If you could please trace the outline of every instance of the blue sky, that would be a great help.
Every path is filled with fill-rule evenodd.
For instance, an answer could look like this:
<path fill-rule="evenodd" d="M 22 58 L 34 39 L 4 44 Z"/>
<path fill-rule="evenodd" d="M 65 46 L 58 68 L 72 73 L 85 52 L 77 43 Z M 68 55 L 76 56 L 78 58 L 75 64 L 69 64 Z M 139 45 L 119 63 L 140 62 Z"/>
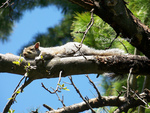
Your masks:
<path fill-rule="evenodd" d="M 31 41 L 32 41 L 34 36 L 38 33 L 42 33 L 47 32 L 47 27 L 52 27 L 60 23 L 61 19 L 63 19 L 63 15 L 62 15 L 60 10 L 59 10 L 54 6 L 48 6 L 50 7 L 39 9 L 41 8 L 36 8 L 32 11 L 28 11 L 24 12 L 24 15 L 20 21 L 15 23 L 12 34 L 9 37 L 9 38 L 8 42 L 2 43 L 0 41 L 0 53 L 4 54 L 7 53 L 11 53 L 17 55 L 18 51 L 25 45 Z M 16 99 L 18 103 L 15 103 L 10 107 L 15 110 L 15 113 L 27 113 L 32 110 L 38 108 L 39 108 L 40 112 L 40 113 L 44 113 L 47 109 L 46 109 L 41 105 L 46 104 L 50 106 L 55 109 L 63 107 L 62 106 L 62 105 L 58 100 L 57 96 L 54 94 L 50 94 L 40 86 L 42 81 L 44 83 L 46 87 L 50 88 L 51 87 L 55 88 L 58 80 L 58 78 L 54 78 L 52 79 L 42 79 L 33 81 L 30 85 L 25 88 L 23 93 L 19 94 Z M 0 97 L 0 111 L 1 113 L 8 100 L 7 99 L 11 97 L 12 93 L 22 76 L 8 73 L 0 73 L 0 92 L 1 90 Z M 73 80 L 85 98 L 86 95 L 90 98 L 93 98 L 97 96 L 96 92 L 90 84 L 86 77 L 83 75 L 75 75 L 77 76 L 73 76 Z M 79 96 L 75 91 L 75 90 L 71 85 L 65 84 L 70 91 L 63 91 L 59 94 L 60 98 L 64 94 L 64 102 L 66 106 L 68 106 L 77 103 L 82 102 L 82 101 Z M 91 73 L 90 77 L 97 85 L 100 84 L 100 79 L 102 78 L 96 78 L 96 75 L 92 74 Z M 61 80 L 61 84 L 62 84 L 64 80 L 66 82 L 70 82 L 67 76 Z"/>

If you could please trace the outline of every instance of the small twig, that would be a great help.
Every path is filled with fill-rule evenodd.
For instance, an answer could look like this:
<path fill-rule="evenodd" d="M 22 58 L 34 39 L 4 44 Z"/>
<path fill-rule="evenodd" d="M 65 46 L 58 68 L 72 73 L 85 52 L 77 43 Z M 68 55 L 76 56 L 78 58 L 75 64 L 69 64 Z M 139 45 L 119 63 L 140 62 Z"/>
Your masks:
<path fill-rule="evenodd" d="M 59 74 L 59 79 L 57 85 L 56 90 L 55 88 L 54 92 L 50 91 L 49 89 L 45 87 L 43 83 L 41 83 L 42 87 L 50 93 L 53 94 L 57 92 L 57 91 L 61 92 L 57 89 L 59 89 L 59 85 L 58 84 L 60 84 L 62 72 L 61 70 Z M 52 89 L 53 89 L 53 88 L 52 87 Z"/>
<path fill-rule="evenodd" d="M 87 60 L 87 58 L 85 56 L 80 50 L 82 46 L 82 44 L 79 44 L 78 46 L 75 44 L 74 44 L 77 49 L 78 50 L 74 51 L 74 53 L 79 52 L 81 55 L 82 56 Z"/>
<path fill-rule="evenodd" d="M 115 40 L 116 40 L 119 35 L 119 33 L 117 33 L 115 37 L 111 42 L 109 46 L 110 47 L 105 48 L 108 49 L 109 49 L 112 45 Z"/>
<path fill-rule="evenodd" d="M 83 53 L 79 51 L 82 57 L 83 56 L 85 59 L 86 60 L 88 60 Z"/>
<path fill-rule="evenodd" d="M 65 105 L 63 101 L 64 101 L 64 96 L 62 94 L 62 99 L 60 99 L 59 94 L 58 96 L 57 92 L 55 92 L 56 91 L 52 88 L 54 91 L 57 96 L 59 101 L 62 103 L 63 107 L 65 107 Z"/>
<path fill-rule="evenodd" d="M 146 109 L 150 109 L 149 107 L 146 107 L 142 105 L 139 106 L 142 107 Z"/>
<path fill-rule="evenodd" d="M 4 3 L 2 3 L 4 5 L 0 6 L 0 8 L 4 7 L 6 5 L 6 7 L 5 8 L 8 6 L 9 6 L 9 2 L 10 2 L 10 0 L 6 0 Z M 7 5 L 6 4 L 7 4 Z"/>
<path fill-rule="evenodd" d="M 82 31 L 84 32 L 80 31 L 76 31 L 75 33 L 80 33 L 84 34 L 86 32 Z"/>
<path fill-rule="evenodd" d="M 94 6 L 94 4 L 93 0 L 87 0 L 89 1 L 82 0 L 84 3 L 89 5 Z"/>
<path fill-rule="evenodd" d="M 121 42 L 119 38 L 118 41 L 122 44 L 125 49 L 127 53 L 129 53 L 128 49 L 126 47 L 123 43 L 122 40 Z"/>
<path fill-rule="evenodd" d="M 22 81 L 26 76 L 24 75 L 19 82 L 14 91 L 15 92 L 21 83 Z"/>
<path fill-rule="evenodd" d="M 85 75 L 89 80 L 91 84 L 92 84 L 98 95 L 98 99 L 101 99 L 101 95 L 97 88 L 93 82 L 89 77 L 88 75 Z"/>
<path fill-rule="evenodd" d="M 45 104 L 42 105 L 50 111 L 53 110 L 55 110 L 49 106 Z"/>
<path fill-rule="evenodd" d="M 70 75 L 69 78 L 72 84 L 76 90 L 78 94 L 79 94 L 82 99 L 90 109 L 91 109 L 92 113 L 96 113 L 95 112 L 88 102 L 88 101 L 85 100 L 78 89 L 73 82 L 72 77 Z"/>
<path fill-rule="evenodd" d="M 63 83 L 71 85 L 73 84 L 63 81 Z"/>
<path fill-rule="evenodd" d="M 30 112 L 33 113 L 38 113 L 38 109 L 37 109 L 34 111 L 34 110 Z"/>
<path fill-rule="evenodd" d="M 7 103 L 3 111 L 3 113 L 7 113 L 11 106 L 14 102 L 16 97 L 19 93 L 17 92 L 21 90 L 21 91 L 34 80 L 32 79 L 28 79 L 25 83 L 20 86 L 12 95 L 11 98 Z"/>
<path fill-rule="evenodd" d="M 100 75 L 101 74 L 97 74 L 96 78 L 98 78 Z"/>
<path fill-rule="evenodd" d="M 144 102 L 146 101 L 142 99 L 135 91 L 131 90 L 132 93 L 134 93 L 136 97 L 140 100 L 146 105 L 147 105 L 150 110 L 150 107 L 147 102 Z"/>
<path fill-rule="evenodd" d="M 119 92 L 118 90 L 116 90 L 118 93 L 118 97 L 117 95 L 118 99 L 122 94 L 126 92 L 127 91 L 123 91 Z"/>
<path fill-rule="evenodd" d="M 89 104 L 89 99 L 87 95 L 85 98 L 85 99 Z"/>
<path fill-rule="evenodd" d="M 91 19 L 88 25 L 87 24 L 87 28 L 84 33 L 83 37 L 81 41 L 81 46 L 83 42 L 87 33 L 94 23 L 93 12 L 94 12 L 94 8 L 92 8 L 91 12 L 90 10 L 91 14 Z"/>
<path fill-rule="evenodd" d="M 136 92 L 131 89 L 130 90 L 131 92 L 135 94 L 135 96 L 145 104 L 148 106 L 149 109 L 150 107 L 148 104 L 148 103 L 145 102 Z M 122 86 L 122 88 L 127 89 L 125 86 Z"/>
<path fill-rule="evenodd" d="M 130 79 L 130 78 L 133 68 L 130 68 L 129 73 L 129 75 L 127 81 L 127 98 L 129 97 L 130 87 L 130 83 L 129 85 L 130 81 L 129 83 Z"/>
<path fill-rule="evenodd" d="M 145 102 L 139 95 L 138 96 L 136 92 L 135 95 L 139 100 L 140 100 L 146 105 L 147 105 L 149 109 L 150 107 L 147 102 Z M 133 90 L 132 92 L 134 92 Z"/>
<path fill-rule="evenodd" d="M 92 8 L 90 12 L 91 12 L 91 19 L 87 26 L 87 28 L 84 32 L 78 31 L 75 33 L 83 33 L 84 34 L 80 44 L 77 46 L 78 45 L 74 45 L 77 47 L 77 51 L 75 51 L 75 53 L 79 51 L 83 57 L 87 60 L 88 59 L 84 56 L 85 55 L 81 53 L 80 50 L 82 46 L 84 40 L 87 33 L 94 23 L 93 12 L 94 12 L 94 8 Z"/>

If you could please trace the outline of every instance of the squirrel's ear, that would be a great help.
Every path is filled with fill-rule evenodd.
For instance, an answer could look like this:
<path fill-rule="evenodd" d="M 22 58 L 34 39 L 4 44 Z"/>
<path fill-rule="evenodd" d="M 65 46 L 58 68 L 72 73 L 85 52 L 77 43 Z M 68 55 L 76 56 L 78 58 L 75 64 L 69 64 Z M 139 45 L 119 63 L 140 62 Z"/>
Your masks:
<path fill-rule="evenodd" d="M 38 42 L 34 45 L 35 49 L 38 49 L 40 45 L 40 42 Z"/>

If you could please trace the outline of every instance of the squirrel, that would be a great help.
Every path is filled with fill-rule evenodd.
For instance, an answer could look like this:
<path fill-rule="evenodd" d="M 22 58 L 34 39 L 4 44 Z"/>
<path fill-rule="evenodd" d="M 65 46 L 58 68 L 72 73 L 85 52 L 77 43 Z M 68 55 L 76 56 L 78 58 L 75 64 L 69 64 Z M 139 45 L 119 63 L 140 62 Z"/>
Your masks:
<path fill-rule="evenodd" d="M 104 50 L 97 50 L 93 48 L 91 48 L 83 44 L 81 44 L 77 42 L 69 42 L 64 45 L 60 46 L 53 47 L 49 47 L 45 48 L 46 47 L 40 47 L 40 42 L 38 42 L 33 45 L 26 48 L 24 48 L 23 52 L 23 56 L 28 59 L 33 59 L 37 60 L 42 59 L 42 57 L 45 59 L 51 59 L 55 57 L 64 57 L 75 56 L 92 55 L 108 56 L 117 55 L 123 55 L 125 54 L 123 50 L 117 49 L 119 48 Z"/>

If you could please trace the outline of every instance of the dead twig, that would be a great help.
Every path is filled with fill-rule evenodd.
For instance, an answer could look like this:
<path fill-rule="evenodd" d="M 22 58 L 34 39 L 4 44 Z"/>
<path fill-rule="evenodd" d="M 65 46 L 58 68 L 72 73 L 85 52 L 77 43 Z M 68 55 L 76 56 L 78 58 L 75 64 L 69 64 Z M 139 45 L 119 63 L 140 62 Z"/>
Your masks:
<path fill-rule="evenodd" d="M 111 42 L 109 46 L 110 47 L 105 48 L 108 49 L 112 46 L 112 45 L 115 40 L 116 40 L 119 35 L 119 33 L 117 33 L 117 34 L 113 40 Z"/>
<path fill-rule="evenodd" d="M 94 23 L 94 17 L 93 16 L 94 8 L 92 8 L 91 12 L 90 10 L 91 14 L 91 18 L 90 21 L 87 26 L 87 28 L 84 32 L 80 31 L 75 32 L 78 33 L 83 33 L 84 34 L 82 39 L 80 45 L 77 45 L 80 47 L 76 47 L 79 49 L 76 51 L 79 51 L 82 46 L 84 40 L 87 33 Z"/>
<path fill-rule="evenodd" d="M 48 91 L 48 92 L 52 94 L 56 94 L 58 98 L 58 99 L 62 104 L 64 108 L 65 106 L 65 105 L 63 101 L 64 101 L 64 97 L 63 95 L 61 100 L 59 96 L 57 93 L 57 92 L 61 92 L 59 90 L 59 86 L 61 79 L 62 71 L 60 71 L 59 76 L 59 78 L 56 89 L 51 88 L 53 87 L 50 88 L 54 91 L 53 92 L 49 90 L 49 89 L 45 87 L 43 83 L 41 83 L 43 88 Z M 60 87 L 60 89 L 61 89 L 61 88 Z M 51 108 L 50 107 L 50 109 L 51 109 Z"/>
<path fill-rule="evenodd" d="M 2 5 L 0 6 L 0 8 L 4 7 L 5 6 L 5 8 L 8 7 L 10 5 L 11 0 L 6 0 L 4 3 L 2 3 Z M 5 5 L 6 5 L 6 6 Z"/>
<path fill-rule="evenodd" d="M 45 87 L 43 83 L 41 83 L 42 87 L 50 93 L 53 94 L 57 92 L 57 91 L 60 92 L 59 89 L 59 85 L 58 84 L 60 84 L 62 72 L 61 70 L 59 74 L 59 79 L 57 85 L 56 90 L 55 88 L 54 92 L 50 91 L 49 89 Z M 52 89 L 53 89 L 53 88 L 52 87 Z"/>
<path fill-rule="evenodd" d="M 117 90 L 116 90 L 118 94 L 117 98 L 118 96 L 118 98 L 124 93 L 126 93 L 126 91 L 122 91 L 120 92 Z"/>
<path fill-rule="evenodd" d="M 82 31 L 84 32 L 80 31 L 76 31 L 75 33 L 80 33 L 84 34 L 86 32 Z"/>
<path fill-rule="evenodd" d="M 88 25 L 87 24 L 87 28 L 84 33 L 83 37 L 81 41 L 81 46 L 83 42 L 87 33 L 94 23 L 93 12 L 94 12 L 94 8 L 92 8 L 91 12 L 90 10 L 91 14 L 91 19 Z"/>
<path fill-rule="evenodd" d="M 101 95 L 94 83 L 89 77 L 88 75 L 85 75 L 88 79 L 96 91 L 98 95 L 98 99 L 101 99 Z"/>
<path fill-rule="evenodd" d="M 130 78 L 133 68 L 130 68 L 129 73 L 129 75 L 127 81 L 127 99 L 129 97 L 130 87 L 130 81 L 129 83 L 130 79 Z"/>
<path fill-rule="evenodd" d="M 62 99 L 60 99 L 59 94 L 58 96 L 57 92 L 54 93 L 57 95 L 59 101 L 62 103 L 63 107 L 66 107 L 64 103 L 64 96 L 62 94 Z M 53 90 L 55 91 L 54 88 Z"/>
<path fill-rule="evenodd" d="M 83 97 L 79 90 L 75 85 L 73 81 L 71 76 L 69 76 L 69 78 L 72 84 L 76 90 L 78 94 L 79 94 L 82 99 L 90 109 L 91 109 L 92 113 L 96 113 L 95 112 L 91 106 L 90 106 L 89 102 L 85 99 Z"/>
<path fill-rule="evenodd" d="M 87 33 L 94 23 L 94 17 L 93 16 L 94 8 L 92 8 L 91 12 L 90 10 L 91 14 L 91 18 L 90 21 L 87 26 L 87 28 L 84 32 L 80 31 L 74 32 L 77 33 L 83 33 L 83 37 L 80 44 L 78 45 L 79 46 L 75 45 L 77 49 L 74 53 L 78 52 L 79 51 L 82 56 L 87 60 L 87 59 L 84 55 L 84 54 L 80 52 L 80 50 L 82 46 L 84 40 Z"/>
<path fill-rule="evenodd" d="M 148 109 L 150 109 L 150 107 L 146 101 L 145 102 L 144 98 L 147 99 L 146 95 L 147 95 L 149 94 L 142 92 L 144 93 L 139 94 L 135 91 L 131 89 L 130 88 L 130 92 L 134 94 L 133 95 L 130 99 L 131 100 L 136 100 L 135 97 L 137 97 L 139 101 L 144 102 L 142 103 L 148 106 L 147 110 Z M 127 110 L 131 107 L 129 106 L 134 106 L 132 104 L 134 103 L 132 102 L 130 103 L 126 103 L 119 108 L 116 109 L 114 113 L 118 113 L 118 110 L 119 112 L 121 107 L 122 111 L 124 110 Z M 127 90 L 127 87 L 123 86 L 121 87 Z M 142 106 L 144 105 L 139 105 Z"/>
<path fill-rule="evenodd" d="M 49 106 L 45 104 L 42 105 L 50 111 L 53 110 L 55 110 Z"/>
<path fill-rule="evenodd" d="M 17 86 L 14 91 L 15 92 L 21 83 L 22 81 L 26 76 L 24 75 L 19 82 Z"/>
<path fill-rule="evenodd" d="M 129 52 L 127 48 L 123 43 L 122 40 L 121 42 L 119 38 L 118 41 L 122 44 L 125 49 L 128 54 Z"/>

